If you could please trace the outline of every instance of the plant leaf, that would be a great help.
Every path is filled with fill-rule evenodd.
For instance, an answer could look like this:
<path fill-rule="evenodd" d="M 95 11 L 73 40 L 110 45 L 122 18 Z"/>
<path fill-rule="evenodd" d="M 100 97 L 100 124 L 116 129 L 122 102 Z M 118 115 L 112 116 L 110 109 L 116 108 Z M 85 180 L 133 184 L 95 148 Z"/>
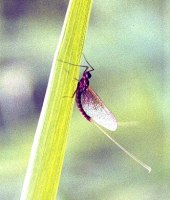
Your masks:
<path fill-rule="evenodd" d="M 65 20 L 59 42 L 55 54 L 46 94 L 42 110 L 38 124 L 33 144 L 29 163 L 25 179 L 21 196 L 21 200 L 34 200 L 41 199 L 48 200 L 56 199 L 56 196 L 60 178 L 64 156 L 70 121 L 73 108 L 73 99 L 69 98 L 63 98 L 63 96 L 71 96 L 76 88 L 76 81 L 73 79 L 78 76 L 79 68 L 59 61 L 58 60 L 66 61 L 72 63 L 79 64 L 81 56 L 90 15 L 92 0 L 71 0 L 67 11 Z"/>

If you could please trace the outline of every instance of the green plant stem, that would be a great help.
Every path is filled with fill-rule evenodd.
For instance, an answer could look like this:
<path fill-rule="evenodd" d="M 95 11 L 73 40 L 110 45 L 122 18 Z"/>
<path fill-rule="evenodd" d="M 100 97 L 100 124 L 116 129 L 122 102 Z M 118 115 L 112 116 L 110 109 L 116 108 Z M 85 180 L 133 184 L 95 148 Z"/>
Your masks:
<path fill-rule="evenodd" d="M 71 0 L 67 12 L 61 35 L 55 54 L 46 94 L 42 110 L 36 132 L 29 162 L 21 196 L 21 200 L 51 200 L 56 199 L 56 196 L 60 178 L 65 151 L 69 125 L 73 108 L 73 99 L 69 98 L 63 98 L 63 96 L 71 96 L 75 90 L 76 84 L 74 78 L 78 76 L 79 67 L 74 67 L 62 62 L 58 62 L 58 59 L 72 63 L 79 64 L 81 56 L 90 15 L 92 0 Z"/>

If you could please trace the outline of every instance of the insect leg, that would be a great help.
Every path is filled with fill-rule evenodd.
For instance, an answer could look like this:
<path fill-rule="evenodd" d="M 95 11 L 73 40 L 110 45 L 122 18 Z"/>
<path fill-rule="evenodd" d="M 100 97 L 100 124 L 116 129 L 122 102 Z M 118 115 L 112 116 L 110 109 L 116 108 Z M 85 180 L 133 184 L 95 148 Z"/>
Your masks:
<path fill-rule="evenodd" d="M 73 94 L 72 97 L 73 98 L 75 96 L 77 89 L 76 89 Z"/>
<path fill-rule="evenodd" d="M 76 89 L 73 94 L 72 96 L 63 96 L 63 98 L 73 98 L 75 96 L 77 89 Z"/>
<path fill-rule="evenodd" d="M 57 61 L 61 62 L 72 65 L 72 66 L 76 66 L 86 68 L 85 70 L 86 72 L 89 68 L 89 66 L 84 65 L 80 65 L 74 64 L 60 60 L 58 59 Z M 91 66 L 90 65 L 90 67 L 91 67 Z"/>
<path fill-rule="evenodd" d="M 83 56 L 86 62 L 91 68 L 89 71 L 94 71 L 94 69 L 90 63 L 88 61 L 84 54 L 83 55 Z M 84 70 L 87 71 L 87 70 L 88 69 Z"/>
<path fill-rule="evenodd" d="M 79 79 L 75 78 L 73 79 L 79 82 Z"/>

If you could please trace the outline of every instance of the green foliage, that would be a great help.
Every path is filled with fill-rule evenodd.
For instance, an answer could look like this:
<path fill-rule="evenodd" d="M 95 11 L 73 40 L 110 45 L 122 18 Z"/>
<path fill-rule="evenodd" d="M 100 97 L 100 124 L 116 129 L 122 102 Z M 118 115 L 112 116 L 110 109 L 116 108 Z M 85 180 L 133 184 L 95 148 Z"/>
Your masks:
<path fill-rule="evenodd" d="M 73 108 L 73 99 L 69 98 L 62 98 L 65 96 L 71 96 L 75 89 L 74 79 L 78 74 L 79 68 L 71 66 L 71 68 L 68 64 L 57 61 L 60 60 L 72 63 L 79 64 L 82 53 L 83 46 L 90 14 L 92 0 L 71 0 L 69 6 L 58 45 L 56 51 L 50 76 L 45 99 L 35 136 L 30 159 L 24 184 L 21 197 L 22 200 L 51 199 L 55 199 L 60 178 L 64 156 L 70 121 Z"/>

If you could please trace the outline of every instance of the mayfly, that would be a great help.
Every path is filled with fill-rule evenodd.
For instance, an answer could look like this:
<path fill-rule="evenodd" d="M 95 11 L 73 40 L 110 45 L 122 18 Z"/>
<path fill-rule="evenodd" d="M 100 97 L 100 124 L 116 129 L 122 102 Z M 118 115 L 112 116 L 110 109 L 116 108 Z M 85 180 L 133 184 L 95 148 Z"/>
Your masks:
<path fill-rule="evenodd" d="M 95 70 L 94 69 L 91 64 L 87 61 L 86 57 L 84 55 L 84 58 L 88 66 L 84 65 L 80 65 L 72 64 L 67 62 L 61 61 L 62 62 L 75 66 L 77 66 L 85 68 L 84 73 L 83 71 L 82 77 L 78 82 L 77 87 L 75 91 L 72 96 L 73 97 L 75 96 L 77 106 L 79 110 L 86 119 L 91 122 L 96 126 L 115 144 L 123 151 L 142 166 L 149 171 L 150 174 L 151 170 L 151 167 L 150 167 L 138 159 L 133 155 L 129 152 L 122 146 L 118 143 L 108 134 L 99 126 L 101 126 L 111 131 L 115 131 L 117 128 L 117 123 L 115 118 L 112 112 L 107 108 L 99 97 L 89 85 L 89 79 L 92 77 L 91 72 Z"/>

